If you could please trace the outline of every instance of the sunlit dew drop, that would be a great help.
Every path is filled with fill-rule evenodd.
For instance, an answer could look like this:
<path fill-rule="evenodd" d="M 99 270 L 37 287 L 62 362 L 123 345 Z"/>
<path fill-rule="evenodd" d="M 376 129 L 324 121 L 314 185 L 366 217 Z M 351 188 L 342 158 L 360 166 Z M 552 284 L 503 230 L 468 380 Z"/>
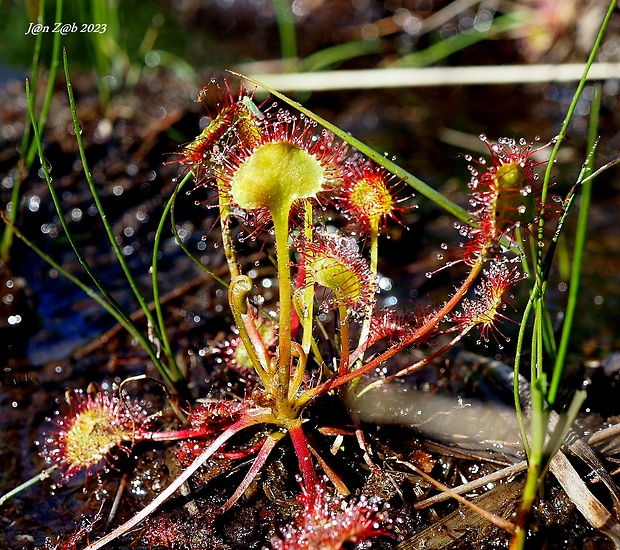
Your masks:
<path fill-rule="evenodd" d="M 81 209 L 76 207 L 74 208 L 73 208 L 71 212 L 71 216 L 72 220 L 76 222 L 81 220 L 83 214 Z"/>
<path fill-rule="evenodd" d="M 28 207 L 31 212 L 35 212 L 39 210 L 40 202 L 40 197 L 36 196 L 32 196 L 31 198 L 30 196 L 28 203 Z"/>
<path fill-rule="evenodd" d="M 395 296 L 388 296 L 387 298 L 386 296 L 385 303 L 384 301 L 386 307 L 392 307 L 397 305 L 398 303 L 398 298 Z"/>
<path fill-rule="evenodd" d="M 443 254 L 437 254 L 437 259 L 439 260 L 443 260 L 444 258 Z"/>
<path fill-rule="evenodd" d="M 388 291 L 392 289 L 393 284 L 392 280 L 387 277 L 380 277 L 378 282 L 378 286 L 381 290 Z"/>
<path fill-rule="evenodd" d="M 425 277 L 430 279 L 431 277 L 432 279 L 432 272 L 426 272 L 425 275 Z"/>

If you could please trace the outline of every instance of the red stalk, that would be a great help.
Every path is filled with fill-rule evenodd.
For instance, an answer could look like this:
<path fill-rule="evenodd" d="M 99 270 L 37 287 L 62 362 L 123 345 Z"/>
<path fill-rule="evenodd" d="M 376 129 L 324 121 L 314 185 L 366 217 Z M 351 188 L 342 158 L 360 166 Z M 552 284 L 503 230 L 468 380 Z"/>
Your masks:
<path fill-rule="evenodd" d="M 314 499 L 319 482 L 318 476 L 314 467 L 311 453 L 302 428 L 301 421 L 297 421 L 293 426 L 288 429 L 298 460 L 301 473 L 302 473 L 303 483 L 307 491 Z"/>

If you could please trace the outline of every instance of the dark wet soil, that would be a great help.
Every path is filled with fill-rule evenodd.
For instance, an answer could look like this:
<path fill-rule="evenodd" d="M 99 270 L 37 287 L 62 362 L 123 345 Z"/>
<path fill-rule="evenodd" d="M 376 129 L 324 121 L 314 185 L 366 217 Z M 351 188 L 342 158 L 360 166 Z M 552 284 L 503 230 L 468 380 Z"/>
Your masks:
<path fill-rule="evenodd" d="M 68 388 L 85 388 L 92 382 L 109 386 L 135 375 L 158 376 L 137 345 L 103 311 L 19 241 L 15 242 L 10 264 L 2 266 L 0 317 L 0 463 L 2 495 L 46 467 L 35 444 Z M 391 152 L 409 170 L 466 207 L 463 193 L 467 178 L 465 149 L 442 142 L 443 129 L 452 129 L 496 138 L 504 135 L 548 139 L 556 133 L 572 92 L 571 86 L 539 85 L 316 93 L 304 98 L 305 105 L 378 149 Z M 173 73 L 163 70 L 143 76 L 135 87 L 115 97 L 105 114 L 101 112 L 95 83 L 89 74 L 75 71 L 74 84 L 90 168 L 105 209 L 130 266 L 144 290 L 150 288 L 149 268 L 153 237 L 164 204 L 173 191 L 179 168 L 173 161 L 179 146 L 199 133 L 204 110 L 194 99 L 198 87 L 181 82 Z M 412 504 L 432 488 L 405 466 L 411 462 L 452 487 L 519 459 L 519 451 L 494 453 L 459 447 L 451 437 L 430 439 L 417 429 L 369 424 L 364 427 L 368 443 L 384 473 L 371 476 L 353 437 L 347 434 L 343 451 L 329 459 L 352 491 L 378 495 L 391 504 L 396 539 L 377 539 L 372 548 L 506 548 L 508 536 L 452 502 L 417 511 Z M 248 468 L 247 461 L 216 460 L 193 483 L 198 514 L 190 515 L 181 496 L 170 502 L 150 521 L 151 531 L 139 530 L 114 547 L 147 548 L 174 537 L 178 548 L 261 548 L 296 513 L 296 468 L 290 447 L 282 444 L 257 484 L 227 516 L 216 514 Z M 50 479 L 33 486 L 5 504 L 0 513 L 0 545 L 4 548 L 42 548 L 71 533 L 84 517 L 92 519 L 103 508 L 90 538 L 109 530 L 107 520 L 112 502 L 122 487 L 120 506 L 110 524 L 117 525 L 149 502 L 178 470 L 169 445 L 138 445 L 131 456 L 97 479 L 80 477 L 52 492 Z M 595 183 L 589 238 L 577 326 L 570 351 L 570 365 L 576 386 L 585 373 L 592 380 L 589 399 L 580 421 L 590 431 L 613 421 L 619 410 L 620 373 L 614 353 L 620 344 L 620 329 L 615 322 L 620 306 L 620 254 L 615 213 L 620 205 L 617 172 L 610 172 Z M 243 396 L 247 387 L 243 378 L 213 359 L 213 344 L 229 335 L 230 320 L 223 290 L 196 270 L 169 233 L 163 241 L 159 275 L 167 322 L 180 362 L 189 371 L 191 398 Z M 78 161 L 65 89 L 58 84 L 45 136 L 45 151 L 65 215 L 86 257 L 122 305 L 130 311 L 138 309 L 106 240 Z M 402 304 L 452 287 L 449 274 L 442 272 L 430 281 L 423 275 L 435 265 L 439 243 L 454 241 L 452 221 L 419 197 L 419 208 L 403 214 L 410 231 L 395 230 L 385 241 L 379 271 L 391 280 L 393 290 L 381 297 Z M 261 45 L 265 59 L 278 57 L 274 15 L 269 10 L 229 9 L 222 3 L 207 14 L 199 6 L 187 6 L 180 17 L 189 34 L 208 18 L 232 63 L 243 58 L 249 41 Z M 553 478 L 549 479 L 531 527 L 528 548 L 612 548 L 609 539 L 588 526 Z M 83 273 L 62 233 L 48 190 L 34 163 L 24 182 L 24 196 L 16 223 L 27 236 L 73 274 Z M 10 80 L 0 88 L 0 125 L 6 129 L 0 143 L 0 201 L 5 205 L 19 170 L 18 151 L 26 108 L 21 80 Z M 188 247 L 216 272 L 224 270 L 223 256 L 202 238 L 218 235 L 205 189 L 179 198 L 176 210 Z M 382 3 L 371 3 L 345 20 L 328 10 L 319 18 L 301 20 L 302 53 L 309 53 L 333 41 L 333 21 L 347 29 L 384 15 Z M 444 361 L 409 385 L 451 397 L 471 395 L 497 401 L 498 387 L 468 387 L 464 373 Z M 566 159 L 558 168 L 556 192 L 563 194 L 571 184 L 583 158 L 583 117 L 578 117 L 570 130 Z M 514 476 L 479 497 L 481 506 L 506 516 L 518 505 L 523 476 Z M 498 41 L 456 56 L 452 63 L 496 63 L 520 59 L 512 41 Z M 618 151 L 618 112 L 608 93 L 601 125 L 600 158 L 610 159 Z M 309 429 L 337 422 L 350 432 L 351 420 L 336 400 L 323 400 L 310 413 Z M 159 406 L 166 402 L 160 384 L 146 380 L 132 385 L 131 391 Z M 566 277 L 558 273 L 551 290 L 552 318 L 559 326 Z M 510 344 L 476 351 L 511 362 Z M 334 441 L 310 430 L 326 455 Z M 246 242 L 245 252 L 250 263 L 262 243 Z M 351 67 L 373 66 L 378 60 L 374 57 L 350 62 Z M 605 455 L 605 466 L 614 471 L 615 449 Z M 213 66 L 201 57 L 205 83 Z M 515 309 L 522 304 L 522 296 L 515 296 Z M 570 236 L 563 252 L 570 255 Z M 593 488 L 606 504 L 605 493 Z M 515 329 L 507 322 L 506 335 Z"/>

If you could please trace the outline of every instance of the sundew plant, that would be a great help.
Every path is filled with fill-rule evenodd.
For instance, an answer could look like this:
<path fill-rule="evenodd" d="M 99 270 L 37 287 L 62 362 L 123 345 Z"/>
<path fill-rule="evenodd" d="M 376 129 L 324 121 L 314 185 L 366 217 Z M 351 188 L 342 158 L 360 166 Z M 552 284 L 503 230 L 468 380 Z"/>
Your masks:
<path fill-rule="evenodd" d="M 81 469 L 107 463 L 138 441 L 192 439 L 192 449 L 182 451 L 187 468 L 157 499 L 123 526 L 90 547 L 98 549 L 143 520 L 216 453 L 233 452 L 227 443 L 240 432 L 261 425 L 265 430 L 259 443 L 229 456 L 256 455 L 248 472 L 223 508 L 224 512 L 234 505 L 266 465 L 275 446 L 290 442 L 298 459 L 305 505 L 323 507 L 325 486 L 320 469 L 337 491 L 346 496 L 348 489 L 329 465 L 317 460 L 304 423 L 312 406 L 326 394 L 351 395 L 367 390 L 359 380 L 372 373 L 377 384 L 415 371 L 450 349 L 469 332 L 477 331 L 476 339 L 502 338 L 498 325 L 506 316 L 505 308 L 513 287 L 524 279 L 521 236 L 539 221 L 542 211 L 548 217 L 562 214 L 555 200 L 552 208 L 542 202 L 539 175 L 543 167 L 535 158 L 539 145 L 506 138 L 493 142 L 482 135 L 490 156 L 471 162 L 470 205 L 467 221 L 455 224 L 463 242 L 445 255 L 451 258 L 444 267 L 463 270 L 462 283 L 439 305 L 427 304 L 410 313 L 376 306 L 379 235 L 387 223 L 399 224 L 403 209 L 414 207 L 405 183 L 307 117 L 272 104 L 255 105 L 252 92 L 242 86 L 233 94 L 227 81 L 212 81 L 199 96 L 209 111 L 211 122 L 197 138 L 183 148 L 179 161 L 186 173 L 179 187 L 191 181 L 210 190 L 219 213 L 221 248 L 228 265 L 227 293 L 232 317 L 230 348 L 222 351 L 238 368 L 254 374 L 257 381 L 242 399 L 216 400 L 192 407 L 185 427 L 173 432 L 155 431 L 149 415 L 136 404 L 97 391 L 69 396 L 70 412 L 56 420 L 57 428 L 46 435 L 41 453 L 51 465 L 58 465 L 65 479 Z M 269 304 L 263 300 L 251 275 L 254 265 L 238 255 L 238 239 L 263 239 L 262 251 L 267 259 L 273 248 L 278 296 Z M 375 504 L 352 504 L 348 511 L 367 515 L 368 527 L 335 545 L 384 532 L 376 526 L 383 513 Z M 424 359 L 393 373 L 384 367 L 390 358 L 420 345 L 430 350 Z M 288 536 L 293 540 L 300 533 L 293 529 Z"/>
<path fill-rule="evenodd" d="M 107 545 L 148 518 L 214 456 L 223 454 L 232 460 L 251 458 L 251 466 L 220 512 L 233 507 L 268 464 L 276 446 L 291 445 L 296 455 L 302 490 L 299 500 L 305 511 L 271 543 L 274 548 L 337 548 L 377 536 L 397 536 L 385 508 L 374 499 L 346 499 L 349 490 L 334 468 L 316 450 L 313 442 L 321 435 L 308 420 L 326 395 L 351 399 L 372 387 L 412 373 L 444 354 L 471 332 L 477 341 L 504 340 L 500 323 L 513 315 L 508 308 L 515 285 L 530 285 L 533 298 L 529 309 L 543 308 L 544 286 L 562 221 L 568 212 L 575 188 L 564 198 L 548 193 L 552 166 L 540 160 L 541 149 L 555 157 L 563 135 L 549 140 L 480 137 L 489 154 L 477 160 L 467 156 L 470 171 L 468 211 L 463 211 L 443 198 L 442 204 L 461 217 L 455 225 L 461 244 L 444 252 L 446 269 L 454 270 L 461 283 L 413 311 L 377 307 L 379 236 L 391 224 L 403 224 L 403 213 L 427 190 L 395 165 L 302 108 L 293 111 L 270 100 L 255 102 L 254 89 L 224 80 L 210 82 L 200 94 L 211 121 L 201 134 L 179 151 L 180 181 L 162 216 L 161 231 L 178 193 L 190 187 L 206 187 L 219 214 L 219 230 L 206 238 L 218 238 L 217 249 L 225 256 L 228 275 L 218 280 L 226 289 L 231 317 L 230 337 L 220 351 L 232 367 L 242 372 L 248 386 L 243 397 L 184 403 L 184 378 L 174 362 L 174 353 L 157 305 L 157 250 L 152 268 L 156 314 L 148 313 L 149 333 L 143 336 L 100 286 L 98 292 L 87 289 L 144 347 L 178 405 L 180 428 L 166 431 L 157 429 L 157 413 L 143 403 L 124 397 L 120 388 L 111 393 L 95 388 L 67 393 L 68 411 L 58 411 L 40 446 L 49 470 L 61 470 L 62 482 L 82 470 L 104 469 L 138 442 L 184 440 L 177 452 L 184 469 L 151 503 L 124 524 L 87 547 L 93 549 Z M 244 238 L 262 242 L 260 264 L 273 269 L 277 282 L 274 299 L 267 301 L 260 294 L 253 264 L 238 251 Z M 542 458 L 545 434 L 528 449 L 534 477 L 528 495 L 535 494 L 546 467 Z M 544 403 L 546 383 L 538 362 L 532 373 L 539 421 L 555 403 Z M 522 545 L 531 501 L 527 501 L 517 525 L 496 520 L 513 535 L 515 549 Z M 424 358 L 394 369 L 390 360 L 415 348 L 424 350 Z M 151 533 L 151 543 L 158 544 L 174 531 Z M 534 242 L 533 254 L 526 258 L 526 241 Z M 43 161 L 43 170 L 52 188 L 48 168 Z M 32 115 L 36 138 L 41 148 L 36 122 Z M 69 84 L 69 98 L 76 113 Z"/>

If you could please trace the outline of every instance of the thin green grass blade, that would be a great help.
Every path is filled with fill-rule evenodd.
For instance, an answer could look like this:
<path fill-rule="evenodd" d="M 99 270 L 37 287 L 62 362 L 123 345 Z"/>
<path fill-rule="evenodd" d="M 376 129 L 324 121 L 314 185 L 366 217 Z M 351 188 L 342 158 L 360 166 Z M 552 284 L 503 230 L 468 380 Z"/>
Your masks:
<path fill-rule="evenodd" d="M 68 241 L 72 248 L 76 257 L 80 264 L 105 298 L 109 303 L 119 314 L 124 315 L 124 311 L 104 287 L 101 281 L 93 271 L 74 241 L 72 234 L 67 224 L 58 195 L 52 183 L 51 175 L 48 164 L 44 156 L 40 131 L 35 118 L 34 109 L 34 99 L 31 94 L 29 83 L 30 82 L 26 81 L 26 95 L 31 124 L 33 129 L 34 142 L 37 146 L 42 169 L 49 191 L 61 225 Z M 127 315 L 124 316 L 129 319 Z"/>
<path fill-rule="evenodd" d="M 228 288 L 228 283 L 218 276 L 211 270 L 199 261 L 184 244 L 179 234 L 175 220 L 175 209 L 176 199 L 179 193 L 185 184 L 191 177 L 191 173 L 189 173 L 181 182 L 170 199 L 167 207 L 169 207 L 170 211 L 172 230 L 175 237 L 180 247 L 193 262 L 204 272 L 211 277 L 225 288 Z"/>
<path fill-rule="evenodd" d="M 326 128 L 365 155 L 394 174 L 417 191 L 460 220 L 471 225 L 472 221 L 468 212 L 464 209 L 446 198 L 439 192 L 418 178 L 402 168 L 393 161 L 387 158 L 359 140 L 350 135 L 339 128 L 283 94 L 269 87 L 254 79 L 235 72 L 229 71 L 234 75 L 265 89 L 271 94 L 279 98 Z"/>
<path fill-rule="evenodd" d="M 81 129 L 77 115 L 77 111 L 70 78 L 66 51 L 63 51 L 63 57 L 67 89 L 76 139 L 84 173 L 92 196 L 103 224 L 107 237 L 133 293 L 148 322 L 149 326 L 153 329 L 155 338 L 161 343 L 166 342 L 165 338 L 160 332 L 159 328 L 144 296 L 140 290 L 126 262 L 118 244 L 101 203 L 99 196 L 90 172 L 81 135 Z M 169 378 L 178 383 L 184 379 L 169 347 L 164 349 L 168 362 L 167 368 L 159 361 L 160 367 L 165 369 Z"/>
<path fill-rule="evenodd" d="M 169 340 L 161 306 L 158 275 L 158 255 L 161 238 L 171 205 L 171 199 L 167 203 L 165 208 L 161 215 L 157 230 L 155 235 L 152 255 L 151 274 L 153 300 L 157 322 L 157 333 L 169 364 L 176 367 L 176 363 Z M 182 183 L 188 179 L 186 178 Z"/>
<path fill-rule="evenodd" d="M 138 288 L 132 275 L 129 270 L 113 232 L 101 203 L 100 199 L 90 172 L 81 135 L 82 132 L 77 115 L 77 111 L 69 72 L 67 56 L 65 50 L 64 55 L 64 65 L 67 88 L 72 117 L 73 125 L 83 170 L 91 193 L 105 229 L 109 241 L 128 281 L 142 309 L 148 311 L 145 300 Z M 63 226 L 68 238 L 70 238 L 70 232 Z M 146 317 L 152 321 L 150 310 Z M 75 254 L 80 254 L 76 247 L 74 247 Z M 85 262 L 84 266 L 86 270 L 88 264 Z M 57 209 L 61 207 L 58 203 Z"/>
<path fill-rule="evenodd" d="M 286 71 L 291 72 L 297 70 L 297 36 L 293 16 L 291 2 L 288 0 L 273 0 L 274 7 L 278 26 L 281 48 L 282 59 Z"/>
<path fill-rule="evenodd" d="M 48 479 L 54 471 L 58 469 L 58 463 L 57 463 L 45 469 L 35 476 L 23 483 L 13 489 L 0 497 L 0 507 L 6 502 L 18 494 L 39 482 Z"/>
<path fill-rule="evenodd" d="M 49 75 L 44 99 L 38 121 L 39 131 L 43 133 L 51 106 L 60 60 L 60 33 L 54 33 Z M 29 120 L 29 113 L 27 113 L 24 135 L 22 141 L 20 156 L 24 163 L 25 171 L 29 170 L 37 154 L 37 147 L 35 141 L 31 139 L 31 126 Z M 36 97 L 36 87 L 38 80 L 40 65 L 40 56 L 44 32 L 36 36 L 31 71 L 32 88 L 34 97 Z M 17 218 L 18 208 L 21 195 L 22 177 L 18 177 L 15 182 L 11 194 L 11 208 L 8 219 L 14 224 Z M 5 226 L 0 245 L 0 259 L 4 262 L 8 261 L 13 240 L 13 234 L 10 226 Z M 58 0 L 56 6 L 55 21 L 62 21 L 63 7 L 63 0 Z M 45 2 L 42 1 L 39 8 L 38 22 L 43 24 L 44 18 Z"/>
<path fill-rule="evenodd" d="M 576 311 L 587 232 L 589 208 L 591 197 L 593 179 L 588 179 L 581 187 L 581 198 L 573 251 L 573 258 L 569 283 L 569 290 L 562 331 L 558 351 L 555 362 L 548 396 L 549 404 L 554 405 L 558 393 Z M 601 103 L 601 89 L 600 84 L 595 86 L 591 110 L 588 140 L 588 147 L 589 153 L 580 176 L 580 180 L 591 174 L 593 170 Z"/>
<path fill-rule="evenodd" d="M 44 131 L 51 106 L 57 76 L 60 65 L 61 53 L 61 33 L 54 33 L 49 75 L 44 99 L 38 121 L 39 130 L 42 135 Z M 31 143 L 27 159 L 27 166 L 31 166 L 37 153 L 37 149 L 36 144 Z M 57 0 L 55 17 L 55 21 L 62 21 L 63 13 L 63 0 Z"/>
<path fill-rule="evenodd" d="M 36 36 L 31 67 L 31 74 L 30 78 L 32 94 L 37 98 L 37 91 L 39 74 L 41 57 L 41 52 L 44 33 L 40 33 Z M 26 117 L 25 129 L 21 144 L 20 157 L 27 158 L 27 153 L 31 148 L 31 130 L 29 113 L 26 111 Z M 41 0 L 39 7 L 38 24 L 43 25 L 44 23 L 45 0 Z M 28 164 L 25 168 L 29 168 Z M 14 201 L 12 204 L 16 204 Z"/>
<path fill-rule="evenodd" d="M 172 353 L 167 333 L 161 305 L 158 278 L 158 254 L 164 227 L 169 214 L 170 214 L 173 233 L 180 247 L 195 264 L 221 284 L 226 287 L 228 286 L 225 282 L 202 264 L 194 257 L 184 244 L 176 228 L 173 212 L 175 201 L 179 193 L 185 185 L 192 177 L 192 173 L 188 172 L 181 182 L 179 183 L 174 192 L 167 202 L 161 216 L 154 239 L 151 270 L 153 295 L 157 321 L 162 339 L 163 347 Z"/>
<path fill-rule="evenodd" d="M 536 292 L 533 288 L 523 313 L 521 322 L 519 328 L 516 347 L 514 363 L 513 392 L 517 421 L 527 457 L 531 452 L 528 440 L 527 433 L 526 424 L 523 412 L 520 395 L 520 388 L 519 384 L 521 359 L 525 340 L 526 330 L 528 326 L 528 322 L 534 305 L 534 299 Z"/>

